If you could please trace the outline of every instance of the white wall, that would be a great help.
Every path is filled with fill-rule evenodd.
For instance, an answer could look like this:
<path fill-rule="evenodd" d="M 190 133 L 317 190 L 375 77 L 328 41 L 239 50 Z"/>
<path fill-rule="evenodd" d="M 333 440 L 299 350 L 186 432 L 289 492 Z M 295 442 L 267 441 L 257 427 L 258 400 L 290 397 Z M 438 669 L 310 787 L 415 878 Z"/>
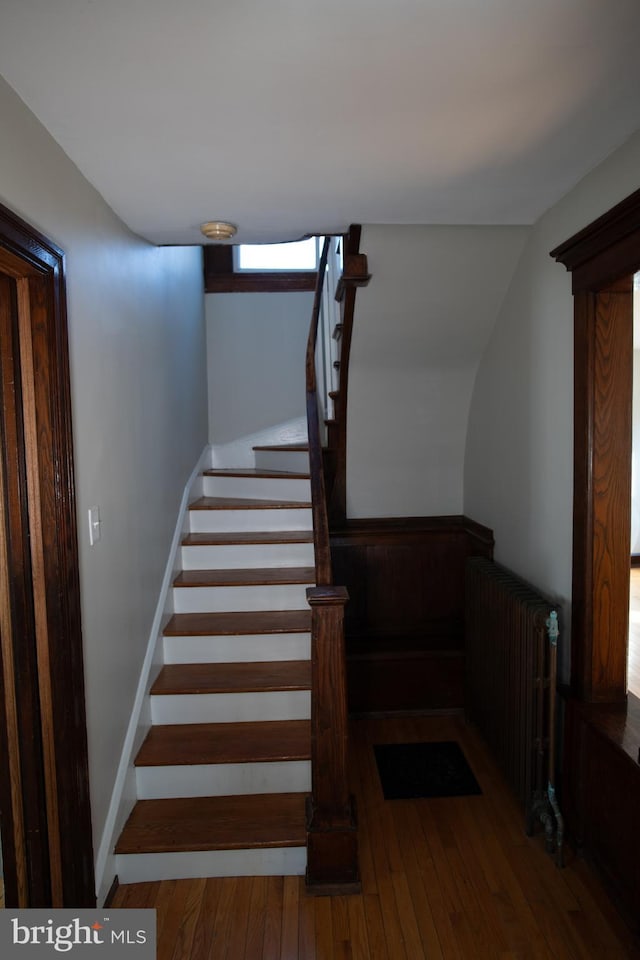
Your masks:
<path fill-rule="evenodd" d="M 640 164 L 640 133 L 634 137 L 584 179 L 539 220 L 532 231 L 480 367 L 473 395 L 466 450 L 464 511 L 468 516 L 495 529 L 496 558 L 558 599 L 564 604 L 566 636 L 570 625 L 572 526 L 573 417 L 573 306 L 570 275 L 549 257 L 549 251 L 638 188 Z M 561 653 L 565 678 L 569 661 L 569 642 L 565 641 Z"/>
<path fill-rule="evenodd" d="M 209 403 L 209 437 L 212 445 L 228 444 L 280 424 L 305 416 L 305 354 L 313 303 L 313 293 L 234 293 L 208 294 L 205 298 Z"/>
<path fill-rule="evenodd" d="M 372 278 L 368 287 L 358 290 L 350 366 L 348 413 L 347 512 L 349 517 L 448 515 L 463 513 L 463 468 L 468 412 L 476 370 L 526 238 L 527 227 L 465 227 L 368 225 L 363 228 L 360 250 L 367 255 Z"/>
<path fill-rule="evenodd" d="M 0 78 L 0 200 L 59 245 L 66 253 L 69 337 L 79 534 L 89 756 L 95 852 L 99 844 L 150 629 L 184 486 L 207 441 L 205 343 L 200 249 L 155 249 L 130 233 L 6 84 Z M 95 547 L 88 547 L 87 509 L 95 504 L 100 506 L 103 539 Z"/>

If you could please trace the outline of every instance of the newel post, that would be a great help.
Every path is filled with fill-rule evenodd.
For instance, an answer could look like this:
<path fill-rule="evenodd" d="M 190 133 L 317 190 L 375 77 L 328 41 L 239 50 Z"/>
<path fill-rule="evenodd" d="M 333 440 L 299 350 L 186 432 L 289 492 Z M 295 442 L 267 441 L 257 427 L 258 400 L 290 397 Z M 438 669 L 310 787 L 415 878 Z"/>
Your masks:
<path fill-rule="evenodd" d="M 343 619 L 348 595 L 345 587 L 322 586 L 307 589 L 307 597 L 312 613 L 312 792 L 307 803 L 307 885 L 311 893 L 355 893 L 360 891 L 357 844 L 357 832 L 353 797 L 349 795 L 347 767 L 347 707 Z"/>

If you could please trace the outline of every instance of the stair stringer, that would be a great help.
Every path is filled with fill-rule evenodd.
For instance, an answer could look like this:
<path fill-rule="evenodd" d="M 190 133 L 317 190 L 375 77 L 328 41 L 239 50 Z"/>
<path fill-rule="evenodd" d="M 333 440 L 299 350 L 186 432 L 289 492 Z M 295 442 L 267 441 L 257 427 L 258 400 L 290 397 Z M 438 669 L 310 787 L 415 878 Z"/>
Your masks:
<path fill-rule="evenodd" d="M 208 445 L 203 451 L 185 486 L 178 511 L 176 525 L 161 586 L 129 723 L 123 745 L 107 814 L 95 861 L 96 896 L 98 904 L 104 904 L 116 873 L 114 844 L 137 800 L 136 777 L 134 759 L 151 725 L 150 688 L 163 662 L 163 642 L 162 627 L 173 611 L 173 580 L 181 568 L 181 542 L 189 527 L 189 503 L 203 493 L 203 471 L 211 465 L 211 449 Z"/>

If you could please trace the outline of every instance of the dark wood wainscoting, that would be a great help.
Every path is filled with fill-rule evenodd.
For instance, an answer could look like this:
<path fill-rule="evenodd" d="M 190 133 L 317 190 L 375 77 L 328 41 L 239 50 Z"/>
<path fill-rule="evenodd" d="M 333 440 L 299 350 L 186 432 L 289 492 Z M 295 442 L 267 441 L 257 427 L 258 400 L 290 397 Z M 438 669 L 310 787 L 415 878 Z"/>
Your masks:
<path fill-rule="evenodd" d="M 640 807 L 640 767 L 638 752 L 640 745 L 640 699 L 629 693 L 628 704 L 587 704 L 571 697 L 566 699 L 565 750 L 562 803 L 570 835 L 586 858 L 594 863 L 615 901 L 635 931 L 640 932 L 640 835 L 637 826 L 637 818 Z"/>
<path fill-rule="evenodd" d="M 464 569 L 467 556 L 493 557 L 493 531 L 462 516 L 352 520 L 331 534 L 331 550 L 335 582 L 347 587 L 350 599 L 345 610 L 345 623 L 349 708 L 351 713 L 462 708 L 464 699 Z"/>

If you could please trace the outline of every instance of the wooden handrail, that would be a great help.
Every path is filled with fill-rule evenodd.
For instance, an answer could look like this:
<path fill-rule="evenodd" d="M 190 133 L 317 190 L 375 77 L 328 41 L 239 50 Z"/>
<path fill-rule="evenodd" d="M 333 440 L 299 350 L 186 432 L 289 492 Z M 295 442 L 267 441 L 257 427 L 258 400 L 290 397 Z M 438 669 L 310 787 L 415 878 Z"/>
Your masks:
<path fill-rule="evenodd" d="M 344 631 L 344 608 L 348 598 L 346 588 L 333 586 L 320 423 L 320 409 L 316 371 L 316 352 L 324 283 L 331 239 L 326 237 L 320 261 L 306 355 L 306 399 L 315 555 L 316 586 L 307 590 L 307 599 L 311 609 L 312 668 L 311 699 L 311 738 L 312 788 L 307 804 L 307 888 L 314 893 L 354 893 L 360 891 L 355 811 L 348 787 L 347 730 L 348 725 Z"/>
<path fill-rule="evenodd" d="M 311 484 L 316 579 L 317 586 L 326 586 L 332 584 L 332 577 L 328 522 L 322 448 L 319 419 L 320 415 L 315 361 L 318 332 L 327 262 L 331 238 L 326 236 L 322 249 L 315 292 L 313 310 L 306 351 L 306 404 Z"/>
<path fill-rule="evenodd" d="M 367 257 L 360 253 L 361 226 L 353 223 L 343 239 L 343 272 L 336 289 L 335 298 L 340 304 L 341 336 L 338 392 L 334 400 L 334 424 L 329 437 L 329 449 L 325 461 L 327 465 L 327 508 L 331 529 L 344 527 L 346 523 L 346 482 L 347 408 L 351 345 L 357 289 L 366 286 L 370 280 Z"/>

